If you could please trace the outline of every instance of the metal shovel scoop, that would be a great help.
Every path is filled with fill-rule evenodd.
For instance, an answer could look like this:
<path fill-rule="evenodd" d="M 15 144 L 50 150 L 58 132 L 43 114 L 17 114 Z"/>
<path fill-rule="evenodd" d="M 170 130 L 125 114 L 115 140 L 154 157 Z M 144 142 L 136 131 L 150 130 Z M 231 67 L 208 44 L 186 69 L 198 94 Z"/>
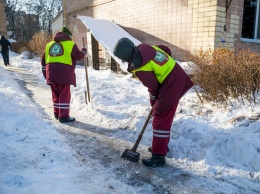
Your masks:
<path fill-rule="evenodd" d="M 152 109 L 151 109 L 149 114 L 141 131 L 132 149 L 131 150 L 127 149 L 125 150 L 121 156 L 121 158 L 127 159 L 127 160 L 138 163 L 140 155 L 140 153 L 136 152 L 138 146 L 142 138 L 144 132 L 150 119 L 152 115 Z"/>

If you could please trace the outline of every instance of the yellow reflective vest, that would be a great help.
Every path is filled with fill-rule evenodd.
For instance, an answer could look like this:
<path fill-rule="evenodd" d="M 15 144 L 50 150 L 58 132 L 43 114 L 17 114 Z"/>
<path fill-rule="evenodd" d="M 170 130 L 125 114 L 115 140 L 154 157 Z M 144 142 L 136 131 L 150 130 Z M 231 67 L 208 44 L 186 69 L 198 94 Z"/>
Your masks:
<path fill-rule="evenodd" d="M 139 68 L 132 71 L 135 75 L 135 72 L 140 71 L 153 71 L 160 85 L 173 69 L 175 65 L 175 60 L 172 58 L 165 52 L 161 49 L 155 46 L 152 47 L 155 48 L 156 52 L 156 56 L 146 64 Z"/>
<path fill-rule="evenodd" d="M 68 41 L 60 41 L 62 42 L 53 41 L 49 42 L 46 46 L 45 57 L 45 63 L 48 64 L 55 63 L 59 63 L 68 65 L 72 66 L 72 60 L 71 55 L 74 44 L 74 42 L 70 40 L 66 40 Z"/>

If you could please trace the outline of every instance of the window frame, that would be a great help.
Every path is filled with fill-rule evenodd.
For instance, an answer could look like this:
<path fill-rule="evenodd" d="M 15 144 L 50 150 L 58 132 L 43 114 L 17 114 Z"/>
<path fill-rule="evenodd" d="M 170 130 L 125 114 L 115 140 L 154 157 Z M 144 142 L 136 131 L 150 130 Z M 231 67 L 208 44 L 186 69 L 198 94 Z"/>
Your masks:
<path fill-rule="evenodd" d="M 252 39 L 247 38 L 243 38 L 241 37 L 241 41 L 255 43 L 260 43 L 260 38 L 257 38 L 257 34 L 258 26 L 259 21 L 258 21 L 260 18 L 259 19 L 260 12 L 259 7 L 260 7 L 259 3 L 260 5 L 260 0 L 257 0 L 257 7 L 256 14 L 255 29 L 254 38 Z M 241 32 L 241 36 L 242 36 L 242 30 Z M 243 23 L 242 24 L 243 26 Z M 260 28 L 259 29 L 260 31 Z"/>

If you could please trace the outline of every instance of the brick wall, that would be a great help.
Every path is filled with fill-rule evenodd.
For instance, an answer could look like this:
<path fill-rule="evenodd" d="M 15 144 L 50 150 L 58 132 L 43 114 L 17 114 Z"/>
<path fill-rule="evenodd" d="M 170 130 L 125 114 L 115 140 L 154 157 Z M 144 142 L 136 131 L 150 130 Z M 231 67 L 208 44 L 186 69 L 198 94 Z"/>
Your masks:
<path fill-rule="evenodd" d="M 126 0 L 122 1 L 118 0 L 104 0 L 88 1 L 78 0 L 77 2 L 68 0 L 64 0 L 63 3 L 65 15 L 67 16 L 64 23 L 76 33 L 79 33 L 79 36 L 85 33 L 86 31 L 85 27 L 82 22 L 75 19 L 75 16 L 82 15 L 90 16 L 95 18 L 112 20 L 123 27 L 131 34 L 142 42 L 150 44 L 164 44 L 170 47 L 175 58 L 181 60 L 191 49 L 191 38 L 190 33 L 192 22 L 192 16 L 190 12 L 188 12 L 188 0 L 168 0 L 170 1 L 156 0 L 152 1 L 148 0 Z"/>
<path fill-rule="evenodd" d="M 240 37 L 239 39 L 237 38 L 241 36 L 242 25 L 243 13 L 243 0 L 232 0 L 230 5 L 227 10 L 226 5 L 226 1 L 218 1 L 217 12 L 217 23 L 216 28 L 215 47 L 217 48 L 219 47 L 234 48 L 237 41 L 240 41 Z M 223 29 L 226 24 L 226 30 Z M 223 40 L 225 41 L 220 41 Z"/>
<path fill-rule="evenodd" d="M 243 14 L 244 0 L 232 0 L 226 14 L 226 1 L 221 0 L 223 1 L 218 1 L 217 12 L 217 22 L 216 29 L 215 44 L 215 48 L 222 47 L 230 48 L 234 48 L 246 50 L 249 49 L 252 51 L 256 52 L 260 52 L 260 44 L 258 43 L 251 43 L 243 41 L 241 41 L 242 26 L 243 20 Z M 224 37 L 225 41 L 226 42 L 221 42 L 221 37 Z M 227 31 L 224 31 L 224 27 L 225 23 L 227 27 Z"/>
<path fill-rule="evenodd" d="M 217 0 L 194 0 L 192 1 L 188 1 L 188 11 L 192 13 L 192 28 L 190 32 L 192 37 L 191 44 L 192 42 L 191 51 L 192 52 L 202 48 L 204 49 L 213 48 L 215 47 L 216 25 L 218 25 L 217 16 Z"/>
<path fill-rule="evenodd" d="M 243 14 L 243 6 L 244 0 L 232 0 L 226 15 L 226 0 L 133 0 L 91 0 L 87 1 L 81 0 L 76 1 L 68 0 L 63 0 L 64 22 L 77 36 L 75 38 L 78 44 L 81 45 L 81 37 L 86 33 L 86 29 L 82 22 L 74 18 L 78 15 L 84 15 L 99 19 L 104 19 L 111 20 L 120 25 L 132 35 L 144 43 L 153 44 L 164 44 L 170 47 L 174 58 L 178 60 L 185 60 L 185 56 L 189 53 L 201 48 L 205 49 L 210 48 L 226 47 L 230 48 L 235 47 L 243 49 L 249 47 L 256 51 L 260 51 L 259 44 L 240 42 Z M 227 31 L 223 30 L 225 25 L 227 26 Z"/>
<path fill-rule="evenodd" d="M 8 38 L 7 33 L 6 18 L 5 10 L 5 6 L 3 5 L 5 5 L 4 0 L 0 0 L 0 35 L 4 35 L 7 39 Z"/>

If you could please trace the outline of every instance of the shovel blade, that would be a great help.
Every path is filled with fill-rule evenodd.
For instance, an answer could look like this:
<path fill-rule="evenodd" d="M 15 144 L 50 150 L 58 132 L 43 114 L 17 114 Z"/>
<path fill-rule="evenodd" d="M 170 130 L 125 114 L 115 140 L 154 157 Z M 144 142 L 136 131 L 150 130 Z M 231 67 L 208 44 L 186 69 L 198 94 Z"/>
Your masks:
<path fill-rule="evenodd" d="M 132 150 L 126 149 L 121 156 L 121 158 L 134 162 L 138 163 L 140 155 L 141 154 Z"/>

